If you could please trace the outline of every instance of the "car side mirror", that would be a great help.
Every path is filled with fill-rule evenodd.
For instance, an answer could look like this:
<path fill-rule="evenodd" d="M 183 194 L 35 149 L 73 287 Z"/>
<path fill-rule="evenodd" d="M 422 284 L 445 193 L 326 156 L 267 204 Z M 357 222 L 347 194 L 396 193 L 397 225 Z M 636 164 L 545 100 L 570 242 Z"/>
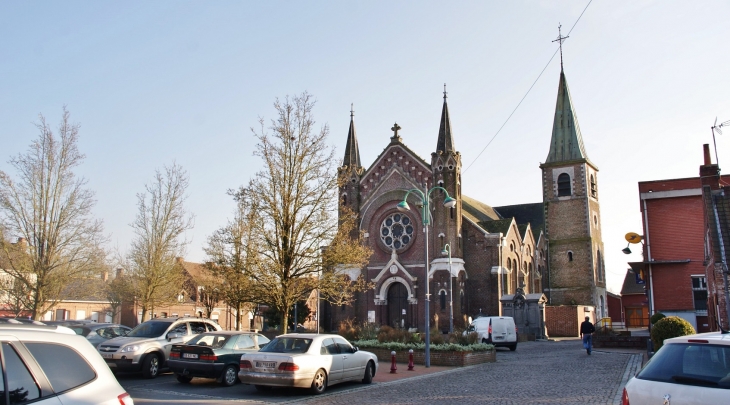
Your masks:
<path fill-rule="evenodd" d="M 357 347 L 353 347 L 353 353 L 358 351 L 360 349 Z"/>
<path fill-rule="evenodd" d="M 174 332 L 169 332 L 167 336 L 167 340 L 170 341 L 173 339 L 174 339 L 178 338 L 182 336 L 180 333 Z"/>

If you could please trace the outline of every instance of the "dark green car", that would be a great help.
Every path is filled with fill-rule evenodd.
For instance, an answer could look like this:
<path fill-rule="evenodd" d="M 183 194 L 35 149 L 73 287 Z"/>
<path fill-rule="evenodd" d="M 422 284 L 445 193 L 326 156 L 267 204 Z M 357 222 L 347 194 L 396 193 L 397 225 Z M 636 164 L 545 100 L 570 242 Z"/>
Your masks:
<path fill-rule="evenodd" d="M 200 334 L 185 344 L 177 344 L 172 346 L 168 362 L 168 367 L 176 376 L 178 381 L 182 383 L 189 383 L 194 377 L 213 378 L 225 386 L 232 386 L 238 382 L 239 362 L 242 354 L 257 351 L 268 343 L 269 339 L 262 335 L 254 332 L 232 331 L 217 331 Z"/>

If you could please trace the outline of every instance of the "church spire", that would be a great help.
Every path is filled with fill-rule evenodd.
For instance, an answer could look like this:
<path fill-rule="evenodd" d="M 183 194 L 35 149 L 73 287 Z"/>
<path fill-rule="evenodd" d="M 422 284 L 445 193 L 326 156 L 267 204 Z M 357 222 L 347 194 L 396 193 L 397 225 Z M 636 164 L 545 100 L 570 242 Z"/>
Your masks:
<path fill-rule="evenodd" d="M 564 72 L 561 69 L 559 85 L 551 141 L 549 153 L 545 163 L 588 159 L 585 149 L 576 113 L 575 112 Z"/>
<path fill-rule="evenodd" d="M 444 84 L 444 101 L 443 105 L 438 138 L 437 146 L 436 151 L 449 152 L 454 152 L 454 143 L 452 135 L 447 103 L 446 98 L 447 100 L 446 84 Z"/>
<path fill-rule="evenodd" d="M 359 150 L 356 134 L 354 123 L 354 111 L 352 103 L 351 106 L 351 118 L 348 135 L 347 141 L 345 149 L 345 153 L 342 165 L 350 168 L 359 169 L 361 165 Z"/>

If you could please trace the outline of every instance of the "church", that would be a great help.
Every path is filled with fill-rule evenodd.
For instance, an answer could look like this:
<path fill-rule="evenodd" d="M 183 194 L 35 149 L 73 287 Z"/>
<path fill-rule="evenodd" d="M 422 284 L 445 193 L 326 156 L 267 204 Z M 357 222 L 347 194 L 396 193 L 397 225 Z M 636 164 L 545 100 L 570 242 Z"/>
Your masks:
<path fill-rule="evenodd" d="M 495 208 L 468 196 L 469 185 L 462 185 L 462 156 L 456 146 L 459 137 L 452 133 L 447 100 L 445 92 L 434 153 L 427 160 L 413 152 L 403 141 L 396 122 L 390 142 L 368 168 L 362 166 L 352 112 L 340 174 L 339 205 L 355 212 L 366 243 L 374 252 L 364 268 L 344 268 L 339 270 L 354 280 L 363 276 L 373 287 L 358 294 L 352 305 L 336 307 L 324 304 L 321 326 L 334 331 L 342 321 L 350 320 L 424 331 L 428 306 L 430 328 L 448 332 L 452 312 L 454 328 L 465 328 L 469 319 L 484 315 L 503 315 L 505 297 L 541 296 L 547 306 L 573 306 L 580 317 L 583 311 L 595 311 L 594 320 L 606 313 L 606 289 L 601 237 L 597 166 L 588 159 L 565 76 L 561 66 L 553 128 L 546 160 L 541 164 L 543 201 Z"/>

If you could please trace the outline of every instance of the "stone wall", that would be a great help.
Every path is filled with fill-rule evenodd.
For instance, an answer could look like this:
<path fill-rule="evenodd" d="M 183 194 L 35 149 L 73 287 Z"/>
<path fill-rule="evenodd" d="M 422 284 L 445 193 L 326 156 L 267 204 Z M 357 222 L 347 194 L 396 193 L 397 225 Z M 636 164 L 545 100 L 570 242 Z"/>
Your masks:
<path fill-rule="evenodd" d="M 496 350 L 481 352 L 467 352 L 445 351 L 430 351 L 430 364 L 437 366 L 466 366 L 491 362 L 496 362 Z M 373 353 L 377 356 L 381 368 L 388 367 L 391 362 L 391 350 L 379 348 L 363 348 L 363 350 Z M 406 350 L 396 352 L 396 361 L 399 363 L 409 363 L 409 352 Z M 424 354 L 423 350 L 414 350 L 413 356 L 414 358 L 414 364 L 424 365 Z"/>
<path fill-rule="evenodd" d="M 647 344 L 648 336 L 615 336 L 595 335 L 595 333 L 592 340 L 594 348 L 616 348 L 639 349 L 647 349 Z"/>

